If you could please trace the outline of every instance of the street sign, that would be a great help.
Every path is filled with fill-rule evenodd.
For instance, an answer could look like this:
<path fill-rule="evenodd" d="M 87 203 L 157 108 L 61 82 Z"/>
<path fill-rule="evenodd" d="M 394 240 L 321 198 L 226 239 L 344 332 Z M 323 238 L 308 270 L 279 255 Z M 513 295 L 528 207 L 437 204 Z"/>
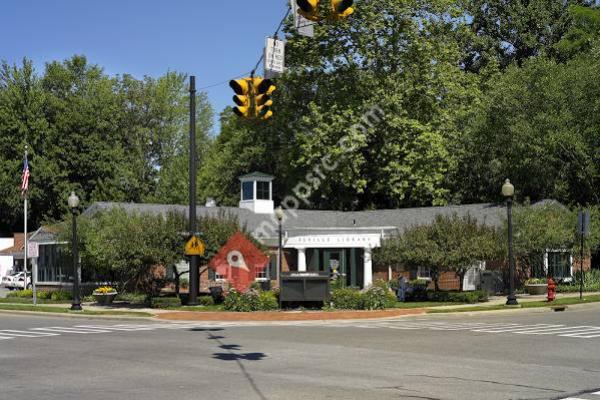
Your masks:
<path fill-rule="evenodd" d="M 577 233 L 580 235 L 584 236 L 588 236 L 589 235 L 590 227 L 590 214 L 589 210 L 578 211 L 578 218 Z"/>
<path fill-rule="evenodd" d="M 279 40 L 271 38 L 267 38 L 266 41 L 264 61 L 265 78 L 269 78 L 276 77 L 280 74 L 284 72 L 285 64 L 284 65 L 285 55 L 285 43 Z"/>
<path fill-rule="evenodd" d="M 193 235 L 188 241 L 185 246 L 185 255 L 190 256 L 203 256 L 205 252 L 205 245 L 197 236 Z"/>
<path fill-rule="evenodd" d="M 305 18 L 300 14 L 298 12 L 298 7 L 295 0 L 290 0 L 291 7 L 293 11 L 294 22 L 294 26 L 298 33 L 303 36 L 310 37 L 310 38 L 314 37 L 314 28 L 315 22 L 309 20 Z"/>
<path fill-rule="evenodd" d="M 28 242 L 27 257 L 30 258 L 38 258 L 39 256 L 39 243 L 35 242 Z"/>

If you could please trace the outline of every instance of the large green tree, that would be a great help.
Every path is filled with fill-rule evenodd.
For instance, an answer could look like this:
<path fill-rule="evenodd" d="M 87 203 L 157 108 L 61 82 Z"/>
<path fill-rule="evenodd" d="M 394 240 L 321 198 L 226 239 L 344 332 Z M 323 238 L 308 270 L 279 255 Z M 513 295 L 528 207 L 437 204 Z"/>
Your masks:
<path fill-rule="evenodd" d="M 35 228 L 44 220 L 59 220 L 67 211 L 66 198 L 71 190 L 76 190 L 84 206 L 94 201 L 131 201 L 182 202 L 187 200 L 188 120 L 187 104 L 189 100 L 185 75 L 172 72 L 158 78 L 146 77 L 140 80 L 128 75 L 111 77 L 104 73 L 100 66 L 89 64 L 84 56 L 75 56 L 62 62 L 49 62 L 41 76 L 35 73 L 31 61 L 26 60 L 19 66 L 2 63 L 0 70 L 0 178 L 0 231 L 8 232 L 22 229 L 23 211 L 18 189 L 25 146 L 29 145 L 30 179 L 30 226 Z M 212 110 L 203 92 L 197 98 L 197 149 L 201 162 L 210 144 Z"/>

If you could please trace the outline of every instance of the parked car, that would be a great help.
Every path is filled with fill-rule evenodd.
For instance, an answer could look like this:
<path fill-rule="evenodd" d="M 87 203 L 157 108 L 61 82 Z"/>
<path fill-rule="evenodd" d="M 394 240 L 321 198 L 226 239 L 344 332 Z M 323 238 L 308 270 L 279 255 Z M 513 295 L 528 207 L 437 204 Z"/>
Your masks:
<path fill-rule="evenodd" d="M 14 289 L 13 288 L 13 282 L 16 275 L 16 273 L 12 273 L 12 272 L 6 275 L 7 276 L 2 277 L 1 286 L 10 290 Z"/>
<path fill-rule="evenodd" d="M 23 272 L 18 272 L 18 273 L 11 275 L 3 277 L 2 282 L 3 286 L 11 290 L 21 289 L 20 290 L 24 289 L 25 273 Z M 31 274 L 27 272 L 27 289 L 32 288 L 31 278 Z"/>

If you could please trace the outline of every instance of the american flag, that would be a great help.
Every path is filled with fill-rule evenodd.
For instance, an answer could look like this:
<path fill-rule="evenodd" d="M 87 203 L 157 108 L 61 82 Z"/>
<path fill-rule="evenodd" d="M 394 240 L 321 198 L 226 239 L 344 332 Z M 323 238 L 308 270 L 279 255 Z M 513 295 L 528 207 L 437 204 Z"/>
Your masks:
<path fill-rule="evenodd" d="M 29 175 L 30 177 L 28 162 L 27 155 L 25 155 L 24 160 L 24 164 L 22 176 L 21 190 L 21 194 L 24 195 L 28 189 L 29 179 Z"/>

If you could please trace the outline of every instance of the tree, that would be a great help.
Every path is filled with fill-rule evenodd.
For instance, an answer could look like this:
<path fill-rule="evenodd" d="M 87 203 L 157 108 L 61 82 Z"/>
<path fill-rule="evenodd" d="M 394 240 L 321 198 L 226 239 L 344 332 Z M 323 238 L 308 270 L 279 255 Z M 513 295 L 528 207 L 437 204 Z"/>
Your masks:
<path fill-rule="evenodd" d="M 497 201 L 499 189 L 503 181 L 508 177 L 514 183 L 518 199 L 529 199 L 533 202 L 544 199 L 555 199 L 567 205 L 586 204 L 599 204 L 600 170 L 600 132 L 597 128 L 600 122 L 600 102 L 597 95 L 600 91 L 600 58 L 595 50 L 560 64 L 543 57 L 538 57 L 525 62 L 522 68 L 512 67 L 491 86 L 480 106 L 476 107 L 458 146 L 460 150 L 458 169 L 452 179 L 462 202 Z"/>
<path fill-rule="evenodd" d="M 475 35 L 467 37 L 466 44 L 466 57 L 464 63 L 466 71 L 481 72 L 485 69 L 498 69 L 503 70 L 511 65 L 522 65 L 527 59 L 543 54 L 556 56 L 555 46 L 572 27 L 573 17 L 569 10 L 571 6 L 588 6 L 593 5 L 595 1 L 578 0 L 468 0 L 464 4 L 471 21 L 470 26 Z"/>
<path fill-rule="evenodd" d="M 95 201 L 133 201 L 183 202 L 188 197 L 187 174 L 188 95 L 185 84 L 186 75 L 172 72 L 156 79 L 147 77 L 138 80 L 128 75 L 110 77 L 105 74 L 100 66 L 89 64 L 84 56 L 75 56 L 61 62 L 48 62 L 42 75 L 35 74 L 31 61 L 26 60 L 19 66 L 2 63 L 0 70 L 0 148 L 4 157 L 0 161 L 0 231 L 9 232 L 22 230 L 22 205 L 18 190 L 25 144 L 29 146 L 29 160 L 31 173 L 29 194 L 30 206 L 29 225 L 35 227 L 44 221 L 50 222 L 59 220 L 68 213 L 66 198 L 72 189 L 81 197 L 84 207 Z M 202 161 L 210 144 L 209 133 L 211 129 L 212 111 L 204 93 L 198 93 L 197 134 L 198 152 Z"/>
<path fill-rule="evenodd" d="M 460 290 L 463 291 L 463 283 L 466 272 L 478 262 L 493 259 L 500 253 L 498 231 L 492 227 L 478 223 L 476 219 L 468 215 L 463 217 L 454 214 L 450 216 L 438 215 L 431 224 L 411 227 L 401 235 L 384 240 L 380 249 L 376 250 L 375 257 L 376 262 L 385 265 L 401 265 L 413 269 L 420 267 L 429 268 L 434 282 L 435 290 L 439 290 L 439 277 L 442 272 L 453 271 L 459 280 Z"/>
<path fill-rule="evenodd" d="M 227 121 L 203 171 L 204 176 L 222 175 L 224 181 L 253 169 L 277 173 L 276 197 L 281 200 L 288 195 L 302 197 L 301 207 L 308 208 L 357 209 L 442 204 L 450 198 L 446 177 L 456 163 L 451 143 L 461 134 L 460 118 L 479 96 L 477 77 L 460 70 L 461 46 L 459 38 L 470 33 L 459 8 L 442 0 L 400 2 L 393 0 L 360 2 L 354 15 L 345 21 L 317 26 L 315 37 L 310 39 L 297 35 L 291 27 L 287 26 L 286 73 L 277 79 L 277 90 L 274 95 L 274 117 L 266 122 Z M 237 198 L 237 186 L 222 185 L 218 178 L 219 186 L 206 188 L 206 194 L 232 204 Z M 301 191 L 298 186 L 301 182 L 310 187 Z M 340 140 L 346 140 L 348 147 L 340 146 Z"/>

